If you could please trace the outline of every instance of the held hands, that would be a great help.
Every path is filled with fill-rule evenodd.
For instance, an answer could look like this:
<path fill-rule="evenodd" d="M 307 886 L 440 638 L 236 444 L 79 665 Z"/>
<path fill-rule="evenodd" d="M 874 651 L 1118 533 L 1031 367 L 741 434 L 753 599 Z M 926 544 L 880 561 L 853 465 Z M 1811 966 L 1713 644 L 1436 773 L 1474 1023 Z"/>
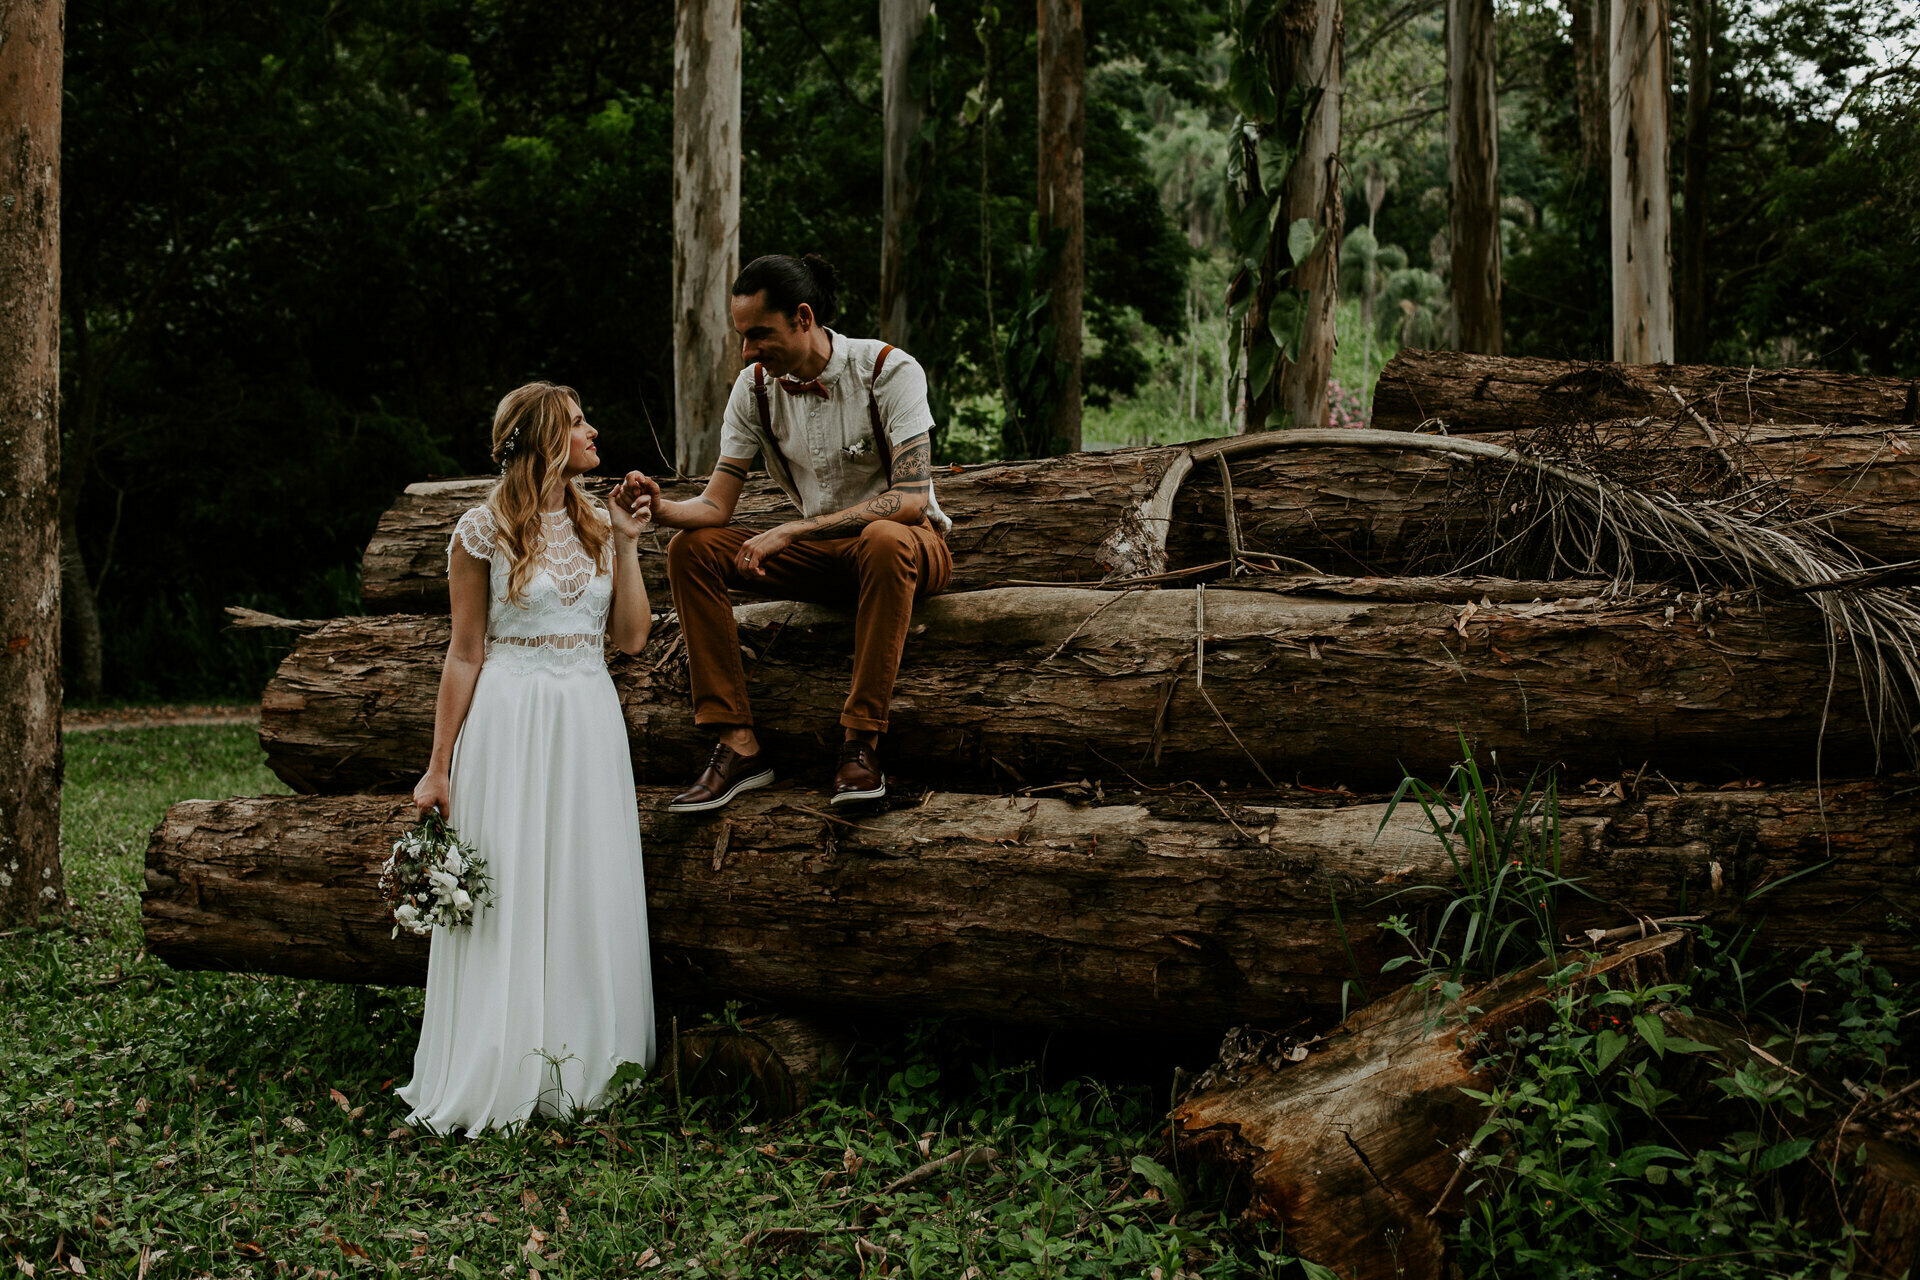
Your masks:
<path fill-rule="evenodd" d="M 451 818 L 451 790 L 449 773 L 443 770 L 431 770 L 420 779 L 413 791 L 413 801 L 416 807 L 418 816 L 423 818 L 428 812 L 437 808 L 444 818 Z"/>
<path fill-rule="evenodd" d="M 643 491 L 629 500 L 625 494 L 625 483 L 613 492 L 607 507 L 616 543 L 633 544 L 650 525 L 653 517 L 653 498 Z"/>
<path fill-rule="evenodd" d="M 645 523 L 663 495 L 659 483 L 638 470 L 628 473 L 610 495 L 610 506 L 619 506 L 638 517 Z"/>

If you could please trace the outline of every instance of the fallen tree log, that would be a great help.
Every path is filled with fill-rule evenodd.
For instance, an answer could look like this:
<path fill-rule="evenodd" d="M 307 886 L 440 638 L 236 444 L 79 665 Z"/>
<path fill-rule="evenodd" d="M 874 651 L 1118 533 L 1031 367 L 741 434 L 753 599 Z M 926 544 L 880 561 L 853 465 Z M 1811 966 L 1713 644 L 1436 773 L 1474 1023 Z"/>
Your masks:
<path fill-rule="evenodd" d="M 948 541 L 955 562 L 952 590 L 967 590 L 1022 577 L 1049 582 L 1098 580 L 1112 572 L 1129 573 L 1148 567 L 1147 547 L 1164 547 L 1166 530 L 1142 530 L 1114 538 L 1143 494 L 1152 492 L 1175 449 L 1127 449 L 1010 464 L 993 464 L 943 471 L 936 476 L 941 504 L 956 523 Z M 447 542 L 461 513 L 482 501 L 493 479 L 474 478 L 412 484 L 382 517 L 362 559 L 362 601 L 369 613 L 445 611 Z M 796 516 L 790 502 L 763 471 L 750 476 L 737 507 L 737 519 L 750 526 L 767 527 Z M 661 609 L 669 602 L 664 555 L 669 533 L 658 531 L 642 539 L 641 562 L 651 595 Z M 669 498 L 686 499 L 698 494 L 701 484 L 683 483 L 665 488 Z M 588 487 L 602 497 L 610 487 L 610 480 L 595 480 Z"/>
<path fill-rule="evenodd" d="M 1293 1050 L 1299 1061 L 1224 1063 L 1214 1069 L 1227 1079 L 1177 1104 L 1173 1114 L 1174 1142 L 1186 1157 L 1223 1166 L 1248 1190 L 1247 1218 L 1283 1228 L 1288 1249 L 1351 1280 L 1440 1280 L 1445 1274 L 1443 1213 L 1456 1217 L 1471 1176 L 1461 1177 L 1463 1151 L 1485 1114 L 1462 1090 L 1491 1084 L 1482 1062 L 1488 1045 L 1504 1046 L 1512 1033 L 1538 1030 L 1551 1020 L 1550 975 L 1560 962 L 1550 961 L 1472 990 L 1444 1008 L 1425 990 L 1409 988 L 1356 1014 L 1317 1043 Z M 1619 985 L 1658 983 L 1681 975 L 1689 935 L 1672 932 L 1630 942 L 1586 967 L 1586 981 L 1609 976 Z"/>
<path fill-rule="evenodd" d="M 1342 1008 L 1351 979 L 1377 976 L 1394 939 L 1373 927 L 1390 915 L 1435 911 L 1451 866 L 1417 809 L 1305 794 L 1209 797 L 1192 788 L 1078 804 L 1057 798 L 929 793 L 853 819 L 827 812 L 819 793 L 785 787 L 745 794 L 720 816 L 667 815 L 672 787 L 639 790 L 656 982 L 665 1000 L 764 999 L 785 1010 L 957 1015 L 1048 1026 L 1215 1033 L 1234 1023 L 1326 1015 Z M 1894 963 L 1909 955 L 1900 932 L 1920 911 L 1920 798 L 1904 786 L 1871 781 L 1804 788 L 1565 798 L 1561 816 L 1563 870 L 1590 896 L 1564 895 L 1563 924 L 1575 931 L 1688 908 L 1727 926 L 1764 919 L 1763 945 L 1799 948 L 1860 942 Z M 148 843 L 143 918 L 148 949 L 177 967 L 267 972 L 345 982 L 420 983 L 427 944 L 405 933 L 396 939 L 375 891 L 378 865 L 412 813 L 405 796 L 347 796 L 185 801 L 170 808 Z"/>
<path fill-rule="evenodd" d="M 1531 481 L 1505 480 L 1489 465 L 1413 452 L 1309 447 L 1233 457 L 1226 482 L 1217 461 L 1195 462 L 1195 453 L 1222 442 L 1204 442 L 963 468 L 940 477 L 941 502 L 953 518 L 954 591 L 1018 582 L 1072 583 L 1209 566 L 1219 576 L 1234 553 L 1223 494 L 1231 483 L 1238 547 L 1340 573 L 1514 572 L 1519 559 L 1487 555 L 1535 521 Z M 1892 563 L 1920 557 L 1920 437 L 1890 436 L 1884 427 L 1754 426 L 1707 434 L 1686 418 L 1650 442 L 1645 428 L 1603 422 L 1551 443 L 1555 456 L 1569 449 L 1605 460 L 1625 480 L 1655 489 L 1720 485 L 1763 510 L 1788 500 L 1864 555 Z M 362 603 L 369 613 L 446 611 L 446 543 L 461 512 L 483 499 L 490 479 L 412 485 L 383 516 L 363 559 Z M 742 497 L 743 523 L 770 526 L 790 513 L 785 497 L 757 472 Z M 642 540 L 641 562 L 656 608 L 668 607 L 663 531 Z M 1549 442 L 1525 430 L 1496 438 L 1523 450 L 1548 448 Z M 1728 480 L 1728 457 L 1742 473 Z"/>
<path fill-rule="evenodd" d="M 1438 418 L 1452 433 L 1526 430 L 1569 421 L 1591 422 L 1674 414 L 1677 405 L 1669 387 L 1705 418 L 1717 424 L 1803 423 L 1850 426 L 1911 427 L 1920 422 L 1920 394 L 1916 380 L 1852 375 L 1807 368 L 1771 369 L 1574 362 L 1435 350 L 1398 352 L 1380 372 L 1369 425 L 1379 429 L 1411 430 Z"/>
<path fill-rule="evenodd" d="M 1546 583 L 1503 594 L 1541 597 L 1536 603 L 1391 601 L 1350 580 L 1318 579 L 1301 588 L 1326 596 L 1215 589 L 1108 592 L 1054 587 L 1014 588 L 939 597 L 919 608 L 898 683 L 885 759 L 894 773 L 1001 787 L 1073 780 L 1291 778 L 1393 787 L 1405 769 L 1437 781 L 1458 757 L 1461 731 L 1510 773 L 1557 764 L 1579 778 L 1646 766 L 1697 779 L 1813 777 L 1818 745 L 1828 772 L 1871 769 L 1875 755 L 1850 654 L 1832 674 L 1820 621 L 1809 607 L 1655 591 L 1627 599 L 1564 598 L 1592 584 Z M 437 681 L 449 631 L 445 618 L 340 619 L 299 638 L 263 694 L 260 734 L 271 768 L 296 791 L 327 792 L 410 788 L 429 752 Z M 757 719 L 789 771 L 828 769 L 852 646 L 850 615 L 813 606 L 766 602 L 737 608 Z M 707 759 L 712 735 L 692 723 L 682 647 L 674 625 L 661 624 L 646 654 L 613 661 L 638 781 L 685 784 Z"/>

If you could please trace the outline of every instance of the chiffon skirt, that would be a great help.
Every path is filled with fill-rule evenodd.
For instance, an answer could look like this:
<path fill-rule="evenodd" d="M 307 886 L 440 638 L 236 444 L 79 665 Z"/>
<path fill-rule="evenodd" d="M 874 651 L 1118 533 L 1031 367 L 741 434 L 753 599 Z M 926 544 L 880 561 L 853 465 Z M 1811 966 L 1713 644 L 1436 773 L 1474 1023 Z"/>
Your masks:
<path fill-rule="evenodd" d="M 533 1114 L 564 1115 L 602 1105 L 610 1078 L 623 1063 L 653 1064 L 655 1031 L 639 825 L 626 730 L 612 682 L 603 667 L 574 672 L 512 670 L 490 659 L 483 666 L 451 764 L 452 826 L 486 858 L 493 896 L 467 929 L 435 928 L 431 943 L 424 1021 L 411 1082 L 397 1092 L 413 1108 L 407 1120 L 438 1133 L 516 1128 Z"/>

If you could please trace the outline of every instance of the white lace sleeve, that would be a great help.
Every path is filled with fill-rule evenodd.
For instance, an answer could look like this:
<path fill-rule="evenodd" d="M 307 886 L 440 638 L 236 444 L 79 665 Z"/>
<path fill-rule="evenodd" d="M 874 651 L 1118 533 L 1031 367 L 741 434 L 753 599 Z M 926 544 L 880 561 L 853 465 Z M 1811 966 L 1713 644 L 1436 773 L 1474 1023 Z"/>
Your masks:
<path fill-rule="evenodd" d="M 479 561 L 491 561 L 495 536 L 495 524 L 491 509 L 483 505 L 471 508 L 460 517 L 448 546 L 448 565 L 451 572 L 453 548 L 457 545 Z"/>

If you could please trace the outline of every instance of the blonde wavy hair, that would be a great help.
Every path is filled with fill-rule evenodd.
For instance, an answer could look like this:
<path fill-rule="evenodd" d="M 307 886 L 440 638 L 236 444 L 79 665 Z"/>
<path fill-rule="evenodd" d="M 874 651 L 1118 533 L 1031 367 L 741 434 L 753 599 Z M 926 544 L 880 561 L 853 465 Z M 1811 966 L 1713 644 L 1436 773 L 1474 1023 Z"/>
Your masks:
<path fill-rule="evenodd" d="M 492 458 L 503 472 L 486 499 L 496 524 L 496 543 L 509 556 L 508 601 L 525 608 L 524 590 L 543 544 L 541 513 L 555 487 L 563 490 L 563 505 L 587 554 L 605 572 L 610 530 L 595 501 L 565 475 L 573 406 L 579 396 L 572 388 L 537 380 L 508 392 L 498 403 L 492 425 Z"/>

